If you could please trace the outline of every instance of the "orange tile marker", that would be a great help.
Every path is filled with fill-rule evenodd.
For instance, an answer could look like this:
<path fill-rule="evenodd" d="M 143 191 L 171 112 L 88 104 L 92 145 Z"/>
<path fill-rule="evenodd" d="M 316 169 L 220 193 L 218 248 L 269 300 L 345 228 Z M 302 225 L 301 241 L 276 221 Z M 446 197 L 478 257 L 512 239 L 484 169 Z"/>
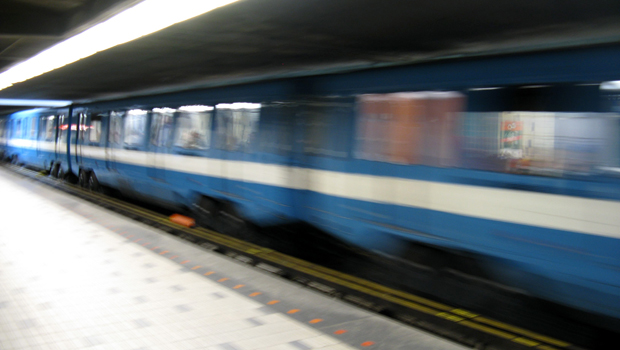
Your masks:
<path fill-rule="evenodd" d="M 174 214 L 169 217 L 171 221 L 180 225 L 185 226 L 190 228 L 195 226 L 196 225 L 195 220 L 189 217 L 178 214 Z"/>

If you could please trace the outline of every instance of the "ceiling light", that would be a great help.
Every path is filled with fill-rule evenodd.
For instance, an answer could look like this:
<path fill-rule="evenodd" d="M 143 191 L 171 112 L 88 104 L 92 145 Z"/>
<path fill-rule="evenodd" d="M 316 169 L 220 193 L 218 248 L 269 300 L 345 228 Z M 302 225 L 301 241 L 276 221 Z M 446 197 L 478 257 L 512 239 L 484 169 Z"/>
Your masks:
<path fill-rule="evenodd" d="M 25 99 L 0 99 L 0 105 L 9 106 L 23 106 L 46 107 L 61 107 L 70 105 L 72 101 L 56 100 L 47 100 Z"/>
<path fill-rule="evenodd" d="M 200 15 L 238 0 L 146 0 L 128 9 L 105 21 L 42 52 L 0 74 L 0 90 L 31 78 L 61 67 L 99 52 L 155 32 L 175 24 Z"/>
<path fill-rule="evenodd" d="M 604 82 L 600 85 L 600 89 L 605 90 L 620 90 L 620 81 L 606 81 L 608 82 Z"/>

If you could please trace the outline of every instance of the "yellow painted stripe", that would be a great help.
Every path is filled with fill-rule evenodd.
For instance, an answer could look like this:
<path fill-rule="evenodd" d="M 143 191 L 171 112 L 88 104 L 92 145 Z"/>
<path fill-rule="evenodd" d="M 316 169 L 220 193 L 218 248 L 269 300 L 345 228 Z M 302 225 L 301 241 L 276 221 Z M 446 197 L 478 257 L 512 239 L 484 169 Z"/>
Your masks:
<path fill-rule="evenodd" d="M 483 317 L 476 317 L 475 320 L 477 322 L 484 323 L 499 328 L 517 333 L 547 343 L 557 346 L 563 347 L 567 347 L 572 344 L 565 342 L 552 338 L 548 337 L 517 327 L 513 326 L 497 321 Z"/>
<path fill-rule="evenodd" d="M 480 330 L 484 332 L 492 334 L 505 339 L 514 339 L 515 335 L 482 325 L 469 321 L 464 321 L 459 324 L 464 325 L 474 329 Z"/>
<path fill-rule="evenodd" d="M 444 312 L 441 312 L 434 315 L 448 320 L 450 320 L 455 322 L 459 322 L 464 320 L 464 318 L 448 313 Z"/>
<path fill-rule="evenodd" d="M 559 349 L 550 346 L 544 345 L 540 345 L 536 348 L 542 350 L 557 350 Z"/>
<path fill-rule="evenodd" d="M 540 343 L 526 338 L 521 337 L 511 340 L 513 341 L 527 346 L 532 347 L 539 345 L 540 345 Z"/>
<path fill-rule="evenodd" d="M 462 316 L 466 318 L 474 318 L 480 316 L 477 314 L 473 313 L 466 310 L 460 309 L 452 309 L 454 310 L 449 310 L 453 313 Z"/>

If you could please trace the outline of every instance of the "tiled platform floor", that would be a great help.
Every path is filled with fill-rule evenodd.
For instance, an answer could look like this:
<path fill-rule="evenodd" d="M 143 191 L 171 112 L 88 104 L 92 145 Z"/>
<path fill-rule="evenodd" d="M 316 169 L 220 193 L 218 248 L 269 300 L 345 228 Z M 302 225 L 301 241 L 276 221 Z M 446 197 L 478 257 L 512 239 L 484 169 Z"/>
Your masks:
<path fill-rule="evenodd" d="M 0 167 L 0 350 L 17 349 L 133 349 L 137 350 L 178 349 L 246 350 L 253 349 L 295 350 L 316 349 L 334 350 L 357 349 L 459 349 L 463 347 L 340 302 L 187 243 L 172 236 L 106 211 Z"/>

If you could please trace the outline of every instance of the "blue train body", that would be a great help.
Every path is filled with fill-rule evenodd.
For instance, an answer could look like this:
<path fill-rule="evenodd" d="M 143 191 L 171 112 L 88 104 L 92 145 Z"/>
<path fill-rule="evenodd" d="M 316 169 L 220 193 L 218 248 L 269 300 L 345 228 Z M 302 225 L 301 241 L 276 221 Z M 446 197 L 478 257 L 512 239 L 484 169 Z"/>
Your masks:
<path fill-rule="evenodd" d="M 0 120 L 0 145 L 5 155 L 15 161 L 50 170 L 55 175 L 74 174 L 84 186 L 96 187 L 100 184 L 167 205 L 204 210 L 216 206 L 228 209 L 230 214 L 264 226 L 299 221 L 309 223 L 355 245 L 396 255 L 403 253 L 403 242 L 418 242 L 477 256 L 497 279 L 541 297 L 592 312 L 620 318 L 620 146 L 619 91 L 600 87 L 620 78 L 620 47 L 600 47 L 560 51 L 436 62 L 347 73 L 278 80 L 86 104 L 58 110 L 36 110 L 17 113 Z"/>

